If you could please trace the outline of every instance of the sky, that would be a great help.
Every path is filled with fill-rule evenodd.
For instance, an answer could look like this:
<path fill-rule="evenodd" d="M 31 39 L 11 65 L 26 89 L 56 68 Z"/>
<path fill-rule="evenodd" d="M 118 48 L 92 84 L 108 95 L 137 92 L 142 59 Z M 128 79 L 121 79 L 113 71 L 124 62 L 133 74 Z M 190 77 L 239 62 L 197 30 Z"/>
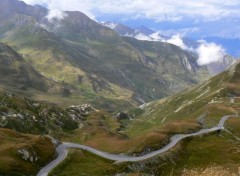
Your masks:
<path fill-rule="evenodd" d="M 65 11 L 68 10 L 77 10 L 86 14 L 91 18 L 96 20 L 120 22 L 133 26 L 142 25 L 148 26 L 156 30 L 162 30 L 163 33 L 168 34 L 176 33 L 177 32 L 185 35 L 189 33 L 196 36 L 216 36 L 228 38 L 240 38 L 240 25 L 238 25 L 240 21 L 240 0 L 119 0 L 115 1 L 111 0 L 22 0 L 29 4 L 39 4 L 44 5 L 51 9 L 57 9 Z"/>
<path fill-rule="evenodd" d="M 240 55 L 240 51 L 237 45 L 240 45 L 240 0 L 116 0 L 118 1 L 112 0 L 22 0 L 25 2 L 32 5 L 39 4 L 44 6 L 56 12 L 62 14 L 57 10 L 66 11 L 71 11 L 76 10 L 84 13 L 93 19 L 100 22 L 107 21 L 123 23 L 124 24 L 134 28 L 141 26 L 145 26 L 164 35 L 172 36 L 177 35 L 184 36 L 198 40 L 203 39 L 207 40 L 210 42 L 216 42 L 222 45 L 226 45 L 226 50 L 235 56 Z"/>

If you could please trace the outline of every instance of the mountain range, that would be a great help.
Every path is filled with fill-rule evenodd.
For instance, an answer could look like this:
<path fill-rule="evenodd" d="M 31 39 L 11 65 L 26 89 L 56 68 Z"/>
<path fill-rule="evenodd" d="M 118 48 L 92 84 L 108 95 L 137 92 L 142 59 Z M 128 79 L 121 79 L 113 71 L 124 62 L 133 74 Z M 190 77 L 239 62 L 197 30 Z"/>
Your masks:
<path fill-rule="evenodd" d="M 15 0 L 1 0 L 0 29 L 0 41 L 12 47 L 40 74 L 56 83 L 63 84 L 67 86 L 66 90 L 70 96 L 89 102 L 97 102 L 103 107 L 111 109 L 111 104 L 105 102 L 121 102 L 127 106 L 137 104 L 152 100 L 159 99 L 177 92 L 186 88 L 190 85 L 195 85 L 210 77 L 207 67 L 198 65 L 197 61 L 197 57 L 193 54 L 171 44 L 164 42 L 149 42 L 136 40 L 118 35 L 115 31 L 92 20 L 80 12 L 62 12 L 62 17 L 48 18 L 48 10 L 40 6 L 31 6 L 27 5 L 23 2 Z"/>
<path fill-rule="evenodd" d="M 108 27 L 112 29 L 121 36 L 130 37 L 134 38 L 138 40 L 149 41 L 157 41 L 171 43 L 176 45 L 180 47 L 184 50 L 191 52 L 197 55 L 199 54 L 195 51 L 201 46 L 202 42 L 201 40 L 196 41 L 186 37 L 176 35 L 174 36 L 166 36 L 162 35 L 158 32 L 156 32 L 148 28 L 143 26 L 135 29 L 133 29 L 125 25 L 118 23 L 106 22 L 102 22 L 101 24 Z M 227 54 L 226 54 L 221 57 L 217 59 L 213 62 L 206 64 L 208 70 L 211 75 L 215 75 L 222 72 L 227 68 L 232 65 L 236 64 L 236 58 L 233 57 Z M 218 41 L 217 39 L 215 40 L 210 40 L 213 41 Z M 233 43 L 235 42 L 230 42 Z"/>
<path fill-rule="evenodd" d="M 238 116 L 240 108 L 240 61 L 227 54 L 212 62 L 204 65 L 199 63 L 199 56 L 196 51 L 203 43 L 187 38 L 179 38 L 183 47 L 169 42 L 172 37 L 162 35 L 144 26 L 134 29 L 124 25 L 110 22 L 99 23 L 91 19 L 83 13 L 78 11 L 67 11 L 51 10 L 39 5 L 32 6 L 17 0 L 0 0 L 0 158 L 0 175 L 9 176 L 36 175 L 40 169 L 53 161 L 58 155 L 61 149 L 57 148 L 64 141 L 91 147 L 111 154 L 137 156 L 142 156 L 165 146 L 175 138 L 201 130 L 215 128 L 222 117 L 228 115 Z M 192 137 L 182 140 L 169 150 L 161 154 L 142 161 L 135 162 L 115 163 L 83 150 L 71 149 L 66 159 L 48 174 L 53 176 L 80 175 L 141 175 L 169 175 L 191 176 L 211 174 L 231 176 L 238 173 L 239 168 L 240 154 L 239 143 L 240 139 L 239 118 L 232 118 L 226 121 L 225 127 L 199 137 Z"/>

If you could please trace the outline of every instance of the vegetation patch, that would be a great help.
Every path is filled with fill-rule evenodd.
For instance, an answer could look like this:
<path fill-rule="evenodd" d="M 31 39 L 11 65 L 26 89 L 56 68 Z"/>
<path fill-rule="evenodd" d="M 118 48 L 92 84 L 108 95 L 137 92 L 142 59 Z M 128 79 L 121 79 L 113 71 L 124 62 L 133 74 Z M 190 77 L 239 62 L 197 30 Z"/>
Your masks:
<path fill-rule="evenodd" d="M 46 136 L 42 136 L 28 135 L 19 133 L 12 130 L 4 129 L 0 128 L 0 141 L 1 139 L 0 148 L 0 175 L 18 176 L 29 175 L 36 175 L 40 168 L 44 166 L 49 162 L 53 160 L 55 156 L 55 147 L 50 138 Z"/>

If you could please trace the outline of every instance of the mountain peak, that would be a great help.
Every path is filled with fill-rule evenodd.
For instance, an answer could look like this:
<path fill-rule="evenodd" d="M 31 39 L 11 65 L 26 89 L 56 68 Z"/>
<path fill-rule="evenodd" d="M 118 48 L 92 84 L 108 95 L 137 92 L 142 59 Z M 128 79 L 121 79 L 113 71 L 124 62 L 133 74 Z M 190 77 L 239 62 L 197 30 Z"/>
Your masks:
<path fill-rule="evenodd" d="M 153 30 L 148 28 L 145 26 L 142 26 L 135 28 L 142 33 L 147 35 L 151 35 L 152 34 L 156 32 L 154 31 Z"/>
<path fill-rule="evenodd" d="M 37 19 L 35 20 L 39 20 L 46 16 L 48 12 L 48 10 L 44 7 L 37 5 L 39 6 L 34 6 L 28 5 L 22 1 L 14 0 L 1 0 L 0 3 L 0 9 L 1 13 L 0 14 L 0 18 L 8 18 L 12 16 L 12 15 L 19 14 L 23 14 L 31 16 L 33 16 Z"/>

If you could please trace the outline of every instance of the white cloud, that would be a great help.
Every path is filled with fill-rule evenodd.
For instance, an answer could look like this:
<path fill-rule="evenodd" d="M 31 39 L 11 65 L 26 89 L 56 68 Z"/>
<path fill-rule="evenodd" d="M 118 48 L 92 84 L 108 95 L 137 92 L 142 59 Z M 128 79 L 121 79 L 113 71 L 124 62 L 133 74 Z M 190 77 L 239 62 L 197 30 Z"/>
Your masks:
<path fill-rule="evenodd" d="M 51 9 L 46 17 L 50 22 L 54 20 L 54 19 L 61 20 L 67 15 L 62 11 L 57 9 Z"/>
<path fill-rule="evenodd" d="M 154 20 L 158 22 L 163 21 L 169 21 L 174 22 L 182 20 L 186 20 L 195 21 L 194 25 L 192 24 L 185 28 L 180 29 L 177 27 L 168 28 L 161 34 L 173 36 L 167 42 L 174 44 L 186 50 L 192 50 L 192 48 L 187 47 L 182 40 L 182 35 L 199 33 L 197 34 L 202 37 L 209 36 L 216 36 L 232 38 L 240 37 L 238 22 L 240 18 L 240 0 L 197 0 L 191 1 L 169 0 L 151 0 L 147 1 L 143 0 L 120 0 L 116 1 L 108 0 L 22 0 L 29 4 L 35 5 L 36 4 L 45 4 L 48 8 L 52 10 L 57 9 L 64 11 L 81 11 L 93 19 L 95 19 L 95 15 L 103 14 L 104 15 L 123 15 L 122 18 L 140 19 L 141 18 Z M 199 54 L 199 64 L 204 64 L 212 62 L 218 59 L 224 53 L 224 49 L 216 44 L 203 42 L 195 52 Z M 153 36 L 146 36 L 143 34 L 139 34 L 135 37 L 141 40 L 158 40 L 165 41 L 156 34 L 151 35 Z M 62 18 L 60 13 L 53 13 L 52 15 L 50 10 L 49 17 L 56 16 Z M 210 23 L 210 22 L 218 19 L 221 25 L 216 22 Z M 228 27 L 226 27 L 227 18 L 228 20 Z M 186 22 L 183 21 L 184 27 Z M 230 21 L 234 19 L 237 21 Z M 174 35 L 177 33 L 181 35 Z M 212 23 L 212 26 L 208 25 Z"/>
<path fill-rule="evenodd" d="M 175 45 L 179 47 L 184 50 L 192 52 L 196 52 L 194 48 L 190 46 L 188 46 L 185 44 L 183 39 L 181 35 L 180 34 L 176 34 L 174 35 L 169 39 L 163 39 L 159 41 L 170 43 Z"/>
<path fill-rule="evenodd" d="M 139 40 L 153 41 L 152 40 L 152 38 L 142 33 L 137 33 L 139 34 L 135 35 L 135 38 Z"/>
<path fill-rule="evenodd" d="M 170 39 L 166 39 L 162 38 L 159 32 L 156 32 L 149 36 L 145 35 L 146 34 L 139 33 L 136 35 L 135 36 L 131 35 L 125 35 L 129 37 L 134 37 L 139 40 L 154 41 L 158 41 L 170 43 L 175 45 L 179 47 L 184 50 L 189 51 L 198 55 L 198 59 L 197 61 L 199 65 L 205 65 L 218 61 L 222 59 L 226 53 L 224 48 L 221 46 L 214 43 L 208 43 L 204 40 L 198 40 L 198 42 L 199 46 L 195 48 L 186 45 L 181 35 L 177 34 L 178 35 L 173 35 Z"/>
<path fill-rule="evenodd" d="M 196 51 L 197 52 L 199 56 L 198 63 L 200 65 L 204 65 L 209 64 L 213 62 L 215 62 L 221 59 L 225 54 L 225 50 L 220 46 L 214 43 L 208 43 L 202 40 L 201 43 L 201 44 Z"/>
<path fill-rule="evenodd" d="M 208 43 L 204 40 L 200 40 L 198 41 L 199 45 L 198 47 L 194 49 L 194 48 L 187 46 L 180 35 L 174 35 L 168 40 L 165 41 L 172 44 L 178 46 L 184 50 L 190 51 L 195 53 L 198 55 L 198 59 L 197 61 L 199 65 L 205 65 L 221 60 L 226 53 L 223 47 L 214 43 Z"/>
<path fill-rule="evenodd" d="M 150 37 L 144 34 L 137 31 L 136 30 L 135 34 L 128 34 L 128 33 L 123 36 L 130 37 L 134 38 L 138 40 L 148 41 L 152 41 L 154 40 Z"/>
<path fill-rule="evenodd" d="M 110 28 L 111 29 L 115 29 L 117 25 L 117 23 L 110 23 L 102 22 L 103 25 Z"/>
<path fill-rule="evenodd" d="M 98 7 L 98 3 L 94 3 L 94 0 L 57 0 L 20 0 L 26 2 L 27 4 L 36 5 L 36 4 L 45 5 L 51 10 L 57 9 L 61 11 L 79 11 L 84 13 L 88 16 L 93 19 L 95 19 L 95 16 L 92 11 L 97 7 Z"/>
<path fill-rule="evenodd" d="M 166 40 L 167 43 L 170 43 L 180 47 L 181 48 L 185 50 L 188 50 L 189 49 L 184 43 L 181 36 L 178 34 L 177 35 L 173 35 L 170 39 Z"/>
<path fill-rule="evenodd" d="M 230 16 L 239 17 L 239 12 L 240 0 L 206 0 L 190 1 L 168 0 L 152 0 L 148 1 L 142 0 L 120 0 L 116 1 L 106 0 L 22 0 L 27 3 L 32 4 L 46 4 L 49 8 L 53 9 L 68 10 L 76 10 L 81 11 L 86 14 L 92 18 L 94 18 L 96 14 L 94 13 L 109 14 L 124 14 L 129 16 L 129 18 L 143 18 L 152 19 L 156 21 L 177 21 L 181 20 L 185 17 L 194 18 L 196 17 L 205 19 L 206 20 L 215 20 Z"/>
<path fill-rule="evenodd" d="M 150 35 L 149 36 L 155 41 L 163 41 L 164 40 L 160 32 L 156 32 Z"/>

